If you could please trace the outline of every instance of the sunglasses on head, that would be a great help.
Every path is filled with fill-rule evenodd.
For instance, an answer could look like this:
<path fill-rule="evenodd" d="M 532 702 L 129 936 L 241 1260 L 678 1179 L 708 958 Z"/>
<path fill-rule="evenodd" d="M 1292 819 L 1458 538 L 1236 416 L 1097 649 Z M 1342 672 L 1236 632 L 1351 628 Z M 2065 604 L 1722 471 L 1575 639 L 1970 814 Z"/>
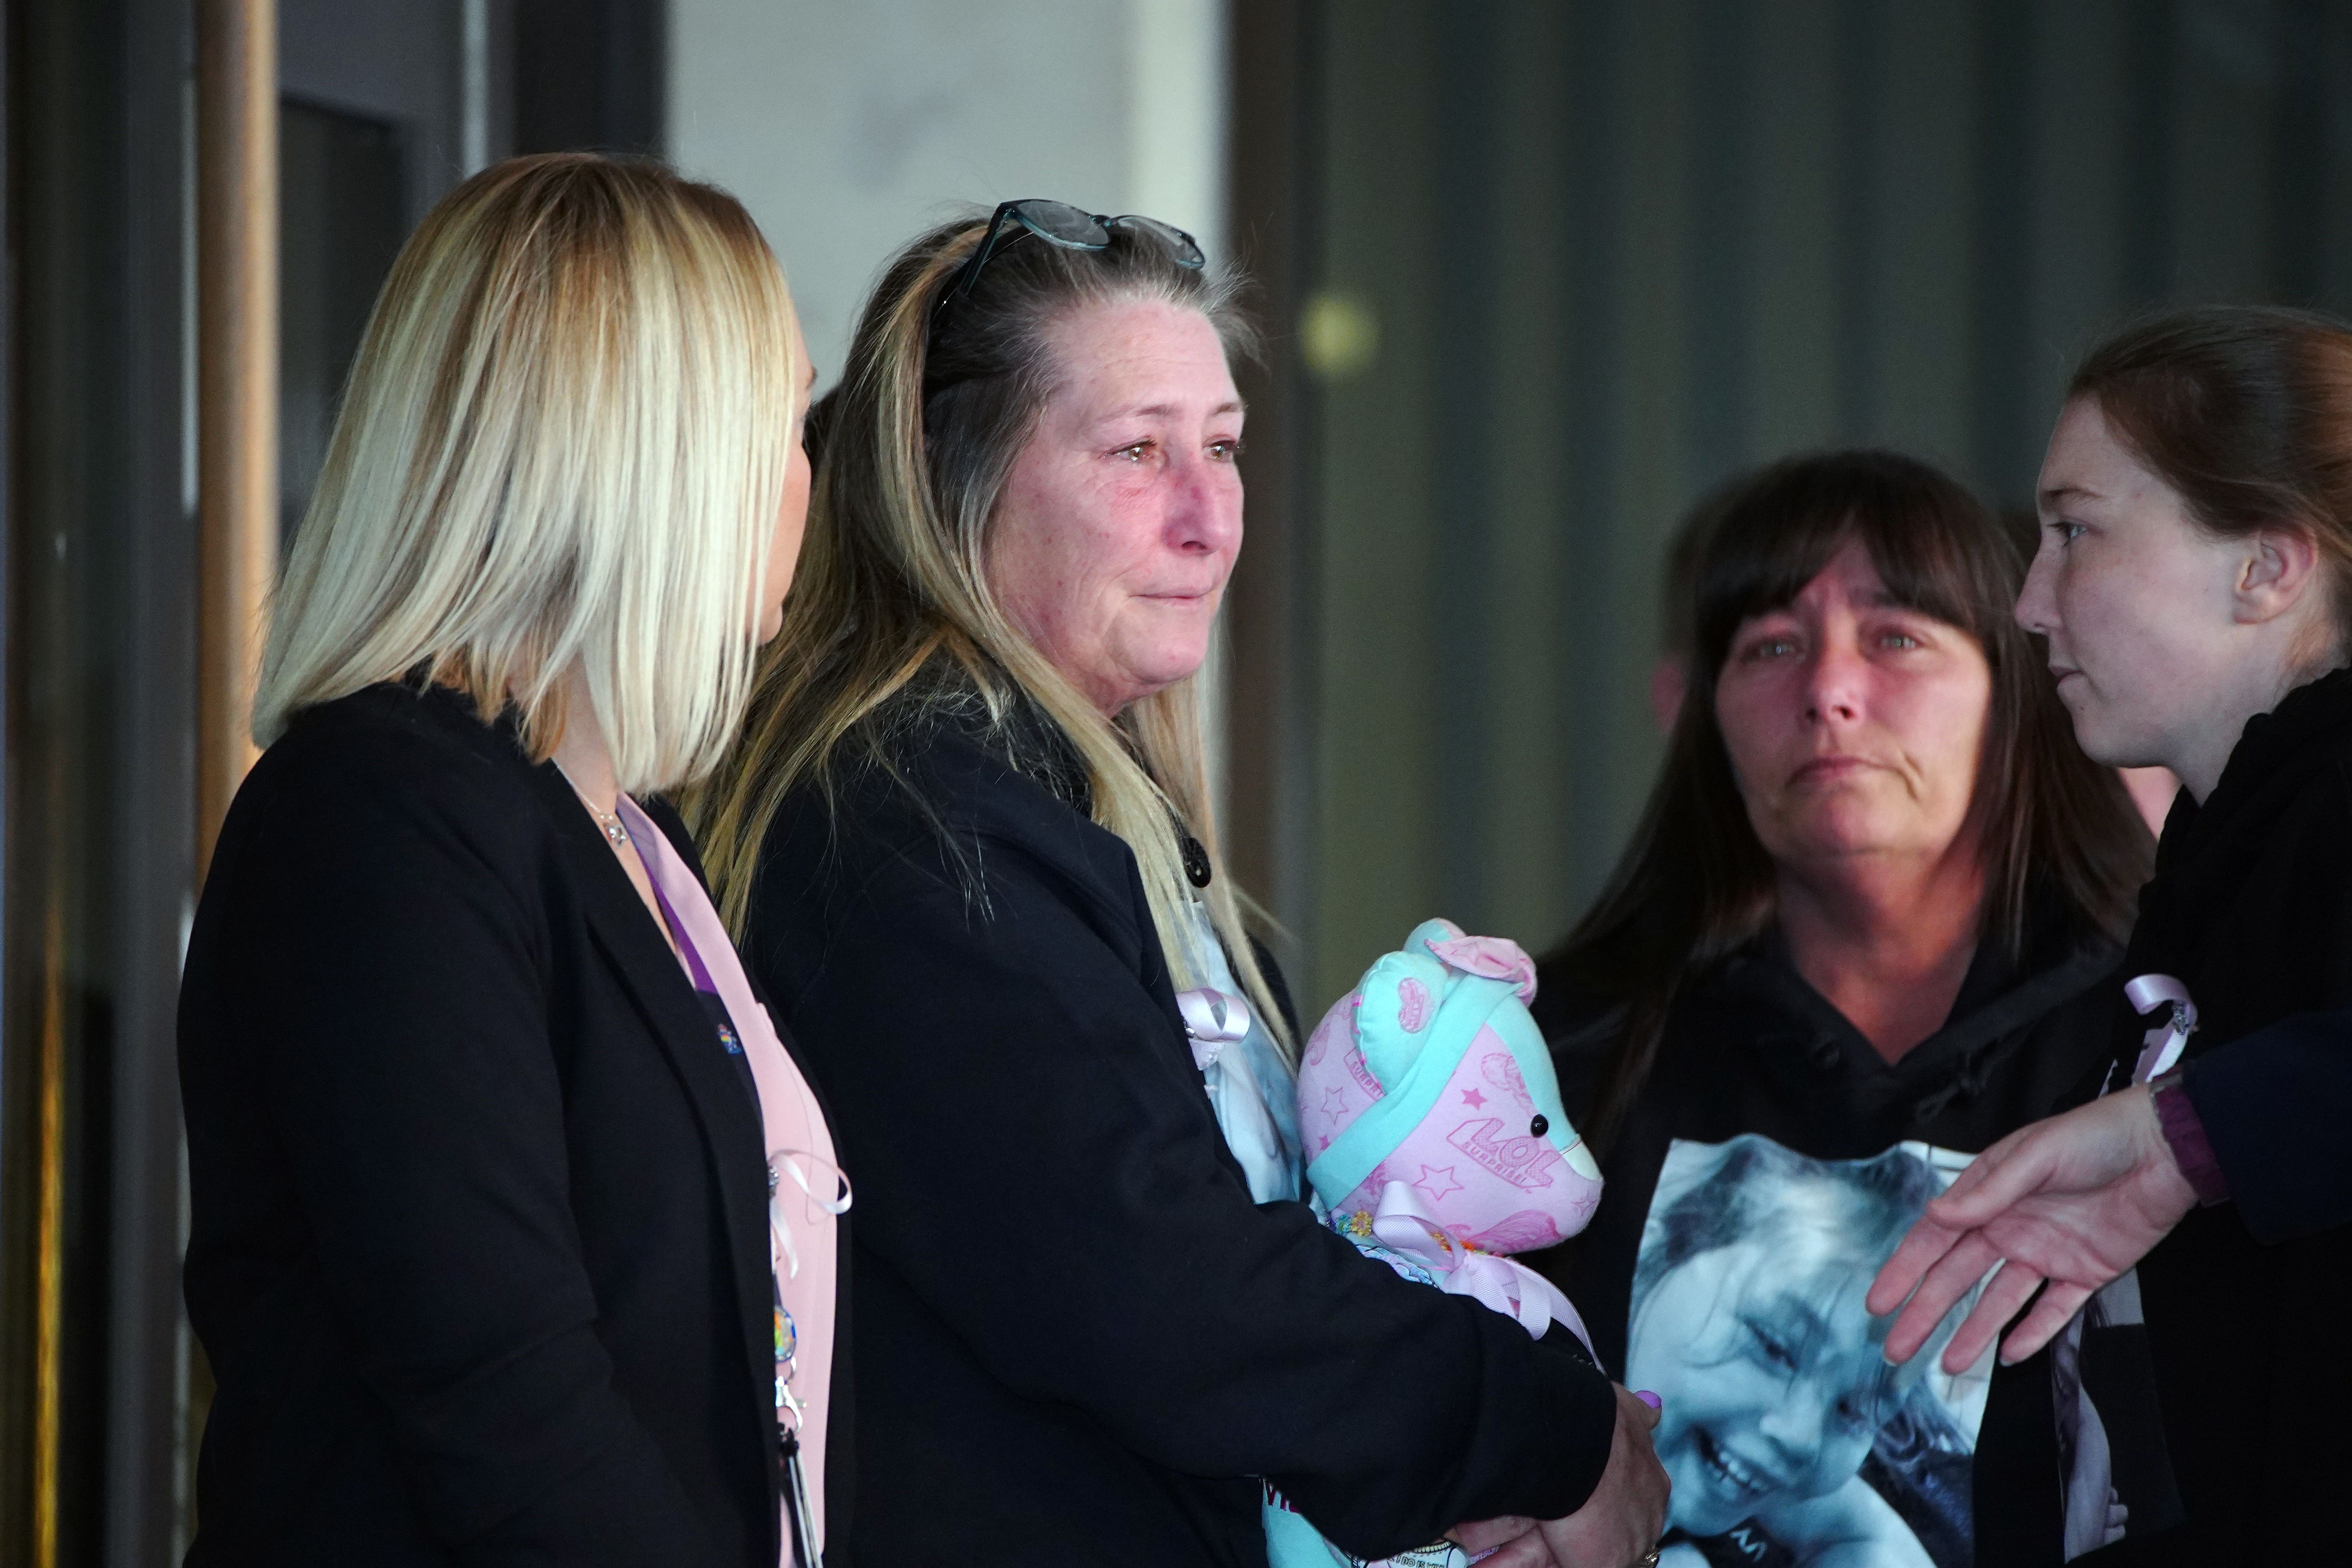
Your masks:
<path fill-rule="evenodd" d="M 1205 257 L 1192 235 L 1153 218 L 1134 215 L 1109 216 L 1087 213 L 1067 204 L 1048 199 L 1030 198 L 1002 203 L 995 210 L 982 241 L 961 268 L 949 294 L 959 299 L 969 295 L 986 265 L 1000 250 L 1024 231 L 1064 248 L 1096 251 L 1108 247 L 1113 229 L 1125 228 L 1157 239 L 1176 265 L 1195 270 L 1205 267 Z"/>

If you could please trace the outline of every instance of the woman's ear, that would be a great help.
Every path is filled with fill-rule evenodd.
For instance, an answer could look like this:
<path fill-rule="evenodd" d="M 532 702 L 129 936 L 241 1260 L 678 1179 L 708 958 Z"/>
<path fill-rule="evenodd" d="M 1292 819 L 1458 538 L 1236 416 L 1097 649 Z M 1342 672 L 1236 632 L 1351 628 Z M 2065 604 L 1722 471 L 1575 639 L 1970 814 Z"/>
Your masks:
<path fill-rule="evenodd" d="M 2242 626 L 2273 621 L 2324 590 L 2321 555 L 2315 537 L 2307 531 L 2286 527 L 2263 528 L 2246 536 L 2233 592 L 2233 618 Z"/>

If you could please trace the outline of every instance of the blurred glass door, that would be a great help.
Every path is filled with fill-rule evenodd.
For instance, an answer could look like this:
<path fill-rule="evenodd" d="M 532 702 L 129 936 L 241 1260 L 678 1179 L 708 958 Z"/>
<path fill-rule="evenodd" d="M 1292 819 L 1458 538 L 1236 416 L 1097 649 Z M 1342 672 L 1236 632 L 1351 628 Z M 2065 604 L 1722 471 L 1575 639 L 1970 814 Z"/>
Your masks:
<path fill-rule="evenodd" d="M 322 466 L 341 392 L 377 293 L 407 230 L 407 171 L 399 125 L 386 119 L 352 113 L 289 98 L 280 110 L 280 446 L 281 548 L 289 548 Z"/>

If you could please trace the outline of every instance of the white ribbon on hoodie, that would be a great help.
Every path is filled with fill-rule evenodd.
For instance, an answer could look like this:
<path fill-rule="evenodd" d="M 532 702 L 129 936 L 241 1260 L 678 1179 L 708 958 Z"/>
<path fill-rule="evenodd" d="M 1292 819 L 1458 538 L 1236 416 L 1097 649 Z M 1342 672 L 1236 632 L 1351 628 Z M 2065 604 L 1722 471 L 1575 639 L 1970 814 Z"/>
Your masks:
<path fill-rule="evenodd" d="M 2166 1021 L 2147 1031 L 2132 1079 L 2135 1084 L 2145 1083 L 2170 1069 L 2180 1059 L 2189 1037 L 2198 1026 L 2198 1010 L 2185 984 L 2175 976 L 2149 973 L 2134 978 L 2125 985 L 2126 995 L 2138 1013 L 2144 1016 L 2168 1003 L 2170 1010 Z"/>

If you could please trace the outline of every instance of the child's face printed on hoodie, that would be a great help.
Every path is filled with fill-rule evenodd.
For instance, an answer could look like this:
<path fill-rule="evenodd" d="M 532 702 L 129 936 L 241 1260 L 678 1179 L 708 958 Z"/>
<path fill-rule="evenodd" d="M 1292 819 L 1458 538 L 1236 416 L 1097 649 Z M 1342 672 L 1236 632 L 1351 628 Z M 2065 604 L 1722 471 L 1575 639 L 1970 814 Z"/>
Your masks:
<path fill-rule="evenodd" d="M 1664 1408 L 1653 1441 L 1673 1481 L 1671 1522 L 1698 1537 L 1720 1534 L 1751 1515 L 1769 1499 L 1794 1500 L 1822 1496 L 1853 1480 L 1911 1377 L 1886 1365 L 1878 1347 L 1884 1324 L 1874 1324 L 1862 1304 L 1874 1271 L 1836 1235 L 1809 1229 L 1776 1238 L 1749 1240 L 1696 1254 L 1673 1268 L 1650 1289 L 1631 1326 L 1626 1384 L 1659 1394 Z"/>

